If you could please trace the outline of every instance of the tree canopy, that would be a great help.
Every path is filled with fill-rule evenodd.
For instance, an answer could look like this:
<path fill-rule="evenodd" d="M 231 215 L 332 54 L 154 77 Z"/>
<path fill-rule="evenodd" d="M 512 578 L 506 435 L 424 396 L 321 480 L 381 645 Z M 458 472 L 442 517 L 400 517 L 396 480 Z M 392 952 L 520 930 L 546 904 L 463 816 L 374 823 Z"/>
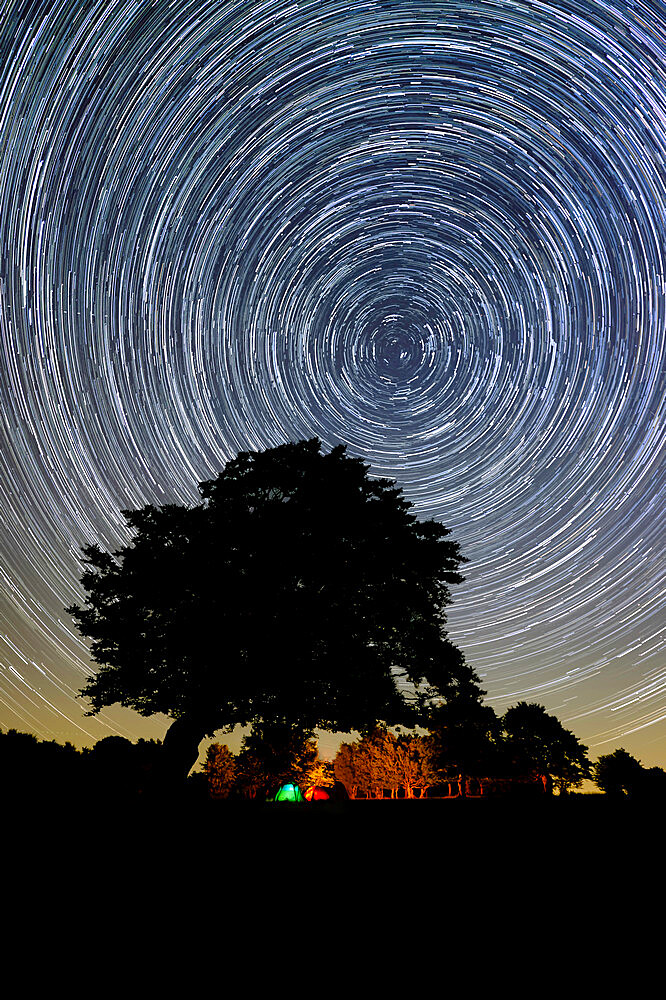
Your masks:
<path fill-rule="evenodd" d="M 447 639 L 445 611 L 464 559 L 445 526 L 433 520 L 419 521 L 393 480 L 371 478 L 362 459 L 349 457 L 341 445 L 325 455 L 317 438 L 259 452 L 238 454 L 215 480 L 200 484 L 202 502 L 194 506 L 148 506 L 123 513 L 133 534 L 130 544 L 110 554 L 95 545 L 84 548 L 86 603 L 68 608 L 83 635 L 91 639 L 91 656 L 100 667 L 82 689 L 94 712 L 117 702 L 146 716 L 161 712 L 182 724 L 166 733 L 165 748 L 178 757 L 206 734 L 238 724 L 263 723 L 300 724 L 304 729 L 367 730 L 380 721 L 395 723 L 414 721 L 414 710 L 468 682 L 469 671 L 459 650 Z"/>
<path fill-rule="evenodd" d="M 251 732 L 244 737 L 237 761 L 239 784 L 256 788 L 263 795 L 273 797 L 281 785 L 288 782 L 304 786 L 318 759 L 317 741 L 313 733 L 305 731 L 297 726 L 278 724 L 261 724 L 253 727 Z"/>
<path fill-rule="evenodd" d="M 466 779 L 486 776 L 496 773 L 498 761 L 498 745 L 500 738 L 500 722 L 491 706 L 484 704 L 482 699 L 483 691 L 468 688 L 448 701 L 434 708 L 428 722 L 429 735 L 428 746 L 433 766 L 445 778 L 459 776 L 461 793 L 465 795 Z"/>
<path fill-rule="evenodd" d="M 432 767 L 426 743 L 422 737 L 411 733 L 398 735 L 382 726 L 361 737 L 357 742 L 341 744 L 333 763 L 335 777 L 344 785 L 348 792 L 355 799 L 359 793 L 364 797 L 383 796 L 384 789 L 390 789 L 392 797 L 397 797 L 399 788 L 403 789 L 405 797 L 413 799 L 416 788 L 421 796 L 438 778 Z"/>
<path fill-rule="evenodd" d="M 544 706 L 536 703 L 520 702 L 507 710 L 503 718 L 507 747 L 512 767 L 516 772 L 541 776 L 550 789 L 555 782 L 561 794 L 573 787 L 579 787 L 585 779 L 591 777 L 591 765 L 587 756 L 588 748 L 579 742 L 576 736 L 564 727 L 556 716 L 548 714 Z"/>
<path fill-rule="evenodd" d="M 618 748 L 612 753 L 600 756 L 594 767 L 594 780 L 598 787 L 608 795 L 617 797 L 625 795 L 629 797 L 634 797 L 640 788 L 645 771 L 640 761 L 627 752 L 624 748 Z"/>

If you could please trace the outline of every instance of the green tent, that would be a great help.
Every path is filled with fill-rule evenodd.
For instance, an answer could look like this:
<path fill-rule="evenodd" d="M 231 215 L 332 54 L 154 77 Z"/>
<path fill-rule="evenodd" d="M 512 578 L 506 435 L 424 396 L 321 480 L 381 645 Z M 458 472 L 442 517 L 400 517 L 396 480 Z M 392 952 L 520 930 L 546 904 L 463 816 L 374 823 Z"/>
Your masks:
<path fill-rule="evenodd" d="M 282 785 L 275 796 L 274 801 L 303 802 L 304 800 L 300 790 L 299 786 L 291 783 L 287 783 Z"/>

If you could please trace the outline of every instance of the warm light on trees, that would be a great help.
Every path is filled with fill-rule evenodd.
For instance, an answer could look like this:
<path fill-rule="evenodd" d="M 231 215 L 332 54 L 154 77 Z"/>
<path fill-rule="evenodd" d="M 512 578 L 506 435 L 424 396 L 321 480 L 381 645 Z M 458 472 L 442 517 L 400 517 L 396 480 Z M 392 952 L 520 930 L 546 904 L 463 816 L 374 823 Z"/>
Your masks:
<path fill-rule="evenodd" d="M 213 742 L 208 748 L 203 771 L 206 777 L 209 794 L 212 798 L 228 798 L 231 793 L 236 777 L 236 761 L 228 746 Z"/>
<path fill-rule="evenodd" d="M 335 778 L 332 762 L 316 759 L 304 774 L 301 780 L 302 786 L 306 788 L 314 786 L 323 788 L 330 787 L 334 784 Z"/>
<path fill-rule="evenodd" d="M 378 727 L 353 743 L 342 743 L 333 763 L 336 779 L 343 783 L 351 797 L 382 797 L 386 789 L 395 799 L 401 788 L 405 798 L 413 798 L 415 788 L 423 795 L 432 784 L 436 783 L 436 774 L 431 766 L 429 753 L 425 742 L 422 737 L 415 735 L 397 735 L 385 727 Z"/>

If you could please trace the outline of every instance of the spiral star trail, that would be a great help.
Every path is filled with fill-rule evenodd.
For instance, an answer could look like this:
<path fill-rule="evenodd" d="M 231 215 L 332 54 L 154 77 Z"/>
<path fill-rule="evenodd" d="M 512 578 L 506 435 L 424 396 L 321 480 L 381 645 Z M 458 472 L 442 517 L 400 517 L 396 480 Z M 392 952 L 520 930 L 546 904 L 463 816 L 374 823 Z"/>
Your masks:
<path fill-rule="evenodd" d="M 470 562 L 449 614 L 450 629 L 500 712 L 520 699 L 541 701 L 598 754 L 621 744 L 648 763 L 666 764 L 666 663 L 664 630 L 664 421 L 666 369 L 666 8 L 663 3 L 382 0 L 220 0 L 9 1 L 0 31 L 0 181 L 1 495 L 0 724 L 86 745 L 105 735 L 159 736 L 165 725 L 120 709 L 89 720 L 75 694 L 92 668 L 85 647 L 62 608 L 79 600 L 80 546 L 92 540 L 113 548 L 128 541 L 120 511 L 147 503 L 196 502 L 198 481 L 214 477 L 234 454 L 317 435 L 327 449 L 341 442 L 370 464 L 372 474 L 396 478 L 420 515 L 449 525 Z"/>

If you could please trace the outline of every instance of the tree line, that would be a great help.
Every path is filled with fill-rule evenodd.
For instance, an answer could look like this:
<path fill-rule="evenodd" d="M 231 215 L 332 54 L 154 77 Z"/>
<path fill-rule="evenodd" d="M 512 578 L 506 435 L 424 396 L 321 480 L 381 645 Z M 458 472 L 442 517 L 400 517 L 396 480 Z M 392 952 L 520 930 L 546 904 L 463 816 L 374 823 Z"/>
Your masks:
<path fill-rule="evenodd" d="M 45 800 L 132 800 L 148 793 L 154 788 L 153 778 L 159 769 L 158 763 L 162 749 L 161 741 L 140 739 L 134 743 L 124 737 L 110 736 L 99 741 L 92 747 L 79 750 L 70 743 L 40 740 L 32 734 L 12 730 L 0 731 L 0 794 L 5 798 L 39 802 Z"/>
<path fill-rule="evenodd" d="M 494 716 L 497 722 L 483 748 L 478 741 L 470 754 L 471 741 L 456 739 L 457 755 L 446 758 L 443 746 L 455 746 L 450 733 L 445 737 L 442 731 L 397 733 L 383 725 L 350 742 L 342 743 L 333 761 L 325 761 L 319 758 L 316 736 L 292 726 L 258 726 L 245 736 L 237 754 L 218 741 L 209 745 L 203 766 L 189 776 L 191 794 L 214 799 L 241 798 L 259 800 L 271 799 L 281 785 L 289 780 L 304 789 L 314 786 L 332 788 L 337 781 L 349 798 L 381 798 L 516 794 L 535 792 L 569 792 L 589 778 L 610 797 L 637 800 L 666 799 L 666 771 L 659 767 L 645 767 L 622 747 L 590 763 L 586 748 L 542 706 L 521 702 L 498 718 L 488 705 L 486 719 Z M 0 795 L 35 800 L 72 797 L 83 799 L 136 801 L 154 794 L 162 741 L 141 739 L 133 743 L 121 736 L 109 736 L 80 751 L 71 744 L 40 740 L 33 735 L 11 729 L 0 733 Z"/>
<path fill-rule="evenodd" d="M 556 790 L 563 796 L 580 787 L 587 778 L 595 782 L 600 790 L 613 797 L 653 798 L 666 796 L 666 772 L 659 767 L 646 768 L 622 748 L 590 762 L 587 748 L 541 705 L 519 702 L 499 718 L 490 706 L 477 703 L 477 720 L 464 716 L 462 706 L 443 706 L 425 733 L 397 732 L 380 725 L 352 742 L 343 742 L 332 762 L 319 760 L 315 736 L 292 727 L 259 728 L 244 739 L 239 752 L 234 755 L 226 744 L 210 744 L 203 770 L 210 798 L 272 798 L 282 783 L 291 782 L 305 788 L 314 786 L 333 787 L 337 782 L 349 798 L 409 798 L 549 794 Z"/>

